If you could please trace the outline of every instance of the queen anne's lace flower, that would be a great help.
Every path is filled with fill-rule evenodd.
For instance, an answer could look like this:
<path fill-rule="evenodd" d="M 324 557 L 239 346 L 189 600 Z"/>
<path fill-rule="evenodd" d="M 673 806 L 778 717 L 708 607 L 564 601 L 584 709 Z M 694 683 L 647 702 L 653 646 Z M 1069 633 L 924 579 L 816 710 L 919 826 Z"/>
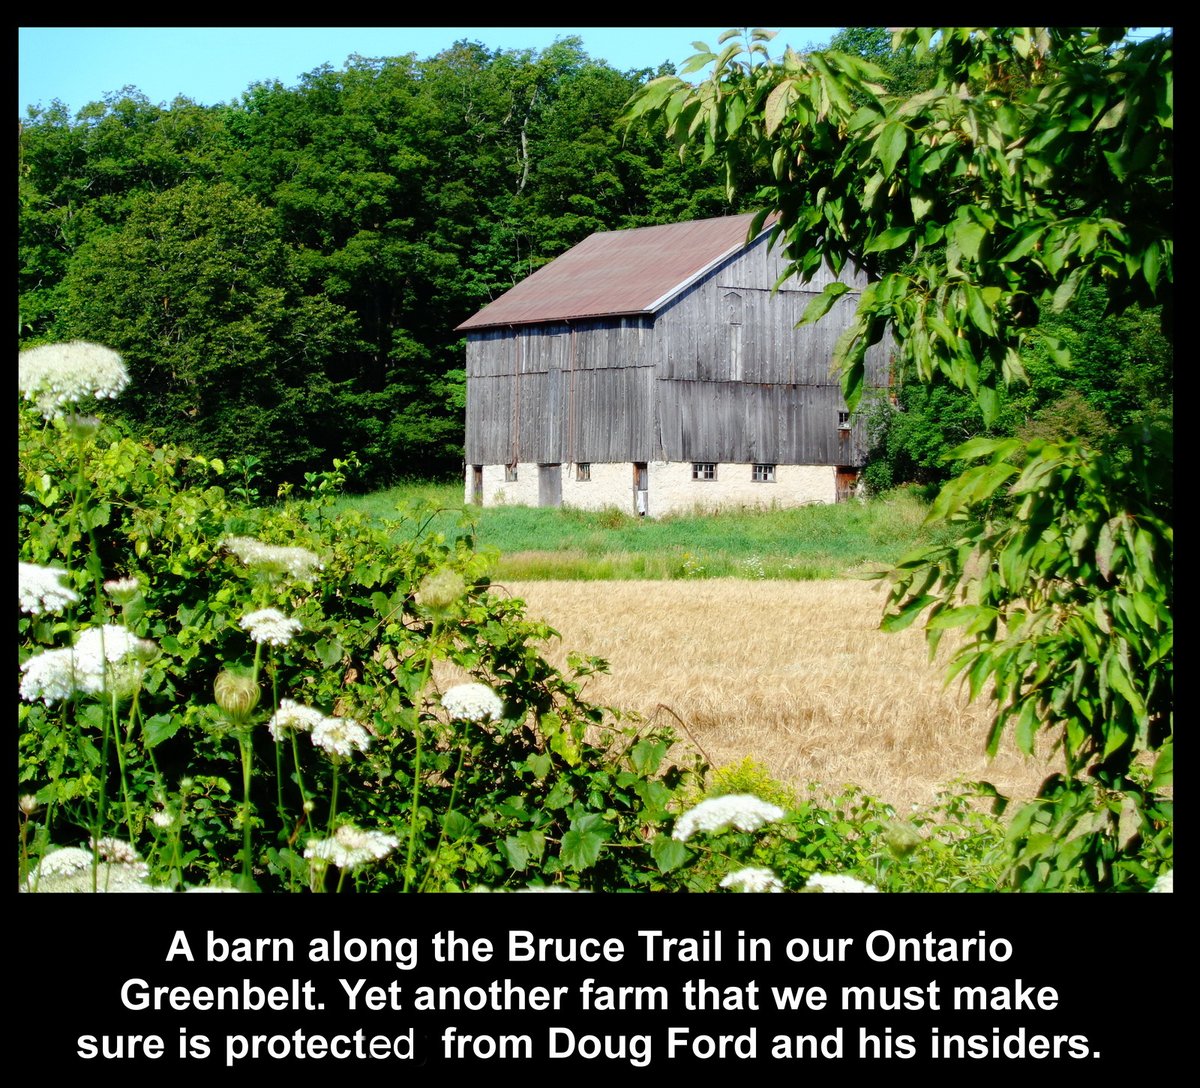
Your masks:
<path fill-rule="evenodd" d="M 75 651 L 78 656 L 98 665 L 104 660 L 113 665 L 129 656 L 143 657 L 150 655 L 156 649 L 153 642 L 136 637 L 124 627 L 110 624 L 85 630 L 78 637 L 75 644 Z"/>
<path fill-rule="evenodd" d="M 719 883 L 722 888 L 733 888 L 744 893 L 782 893 L 785 887 L 770 869 L 749 867 L 728 874 Z"/>
<path fill-rule="evenodd" d="M 331 838 L 310 840 L 304 852 L 304 858 L 326 861 L 342 869 L 354 870 L 364 865 L 384 858 L 400 844 L 397 837 L 374 831 L 364 831 L 349 823 L 338 828 Z"/>
<path fill-rule="evenodd" d="M 815 874 L 806 881 L 805 890 L 836 893 L 876 893 L 878 889 L 869 884 L 850 876 L 838 874 L 829 875 L 823 874 Z"/>
<path fill-rule="evenodd" d="M 20 684 L 20 695 L 25 702 L 35 702 L 40 699 L 48 706 L 55 702 L 66 699 L 76 691 L 99 691 L 96 678 L 80 668 L 73 650 L 68 648 L 43 651 L 33 656 L 21 665 L 22 678 Z"/>
<path fill-rule="evenodd" d="M 267 608 L 244 615 L 239 622 L 241 627 L 247 631 L 255 642 L 276 646 L 286 646 L 303 627 L 299 621 L 286 616 L 275 608 Z"/>
<path fill-rule="evenodd" d="M 365 752 L 370 744 L 371 736 L 363 726 L 351 719 L 331 718 L 323 718 L 312 730 L 312 743 L 333 755 L 348 756 L 355 750 Z"/>
<path fill-rule="evenodd" d="M 128 384 L 128 373 L 119 355 L 110 349 L 82 340 L 67 343 L 42 345 L 19 353 L 19 390 L 26 400 L 36 401 L 45 418 L 59 416 L 68 404 L 75 404 L 86 398 L 116 398 Z"/>
<path fill-rule="evenodd" d="M 1150 890 L 1152 893 L 1173 893 L 1173 868 L 1163 873 L 1159 876 Z"/>
<path fill-rule="evenodd" d="M 288 730 L 311 732 L 327 720 L 324 714 L 312 708 L 285 698 L 280 700 L 279 710 L 271 717 L 269 724 L 270 733 L 275 741 L 282 741 Z"/>
<path fill-rule="evenodd" d="M 139 584 L 137 577 L 127 577 L 127 578 L 108 580 L 103 583 L 103 590 L 118 603 L 123 604 L 130 603 L 137 595 Z"/>
<path fill-rule="evenodd" d="M 318 555 L 303 547 L 269 545 L 250 537 L 235 536 L 224 539 L 223 546 L 247 566 L 304 579 L 310 578 L 314 571 L 323 569 Z"/>
<path fill-rule="evenodd" d="M 142 657 L 154 651 L 154 643 L 134 636 L 124 628 L 113 624 L 97 628 L 89 628 L 80 634 L 74 647 L 44 651 L 28 659 L 21 667 L 23 675 L 19 691 L 26 702 L 41 700 L 48 704 L 68 698 L 74 693 L 95 694 L 106 689 L 106 673 L 113 679 L 115 687 L 121 687 L 125 678 L 113 669 L 128 656 Z"/>
<path fill-rule="evenodd" d="M 65 570 L 20 562 L 19 567 L 19 606 L 21 611 L 35 615 L 59 611 L 68 605 L 77 602 L 79 598 L 75 591 L 62 583 L 67 574 Z"/>
<path fill-rule="evenodd" d="M 90 851 L 80 847 L 64 847 L 45 855 L 41 860 L 37 868 L 38 875 L 42 877 L 64 875 L 92 866 L 94 858 Z"/>
<path fill-rule="evenodd" d="M 446 691 L 442 697 L 442 704 L 453 719 L 463 721 L 482 722 L 499 720 L 503 713 L 503 702 L 490 687 L 480 683 L 469 683 L 452 687 Z"/>
<path fill-rule="evenodd" d="M 110 863 L 135 866 L 142 865 L 142 859 L 134 847 L 126 841 L 112 837 L 103 837 L 98 840 L 92 840 L 91 845 L 97 856 L 102 860 Z"/>
<path fill-rule="evenodd" d="M 769 823 L 782 819 L 785 814 L 784 810 L 749 794 L 731 794 L 705 800 L 679 818 L 673 832 L 673 839 L 686 842 L 699 830 L 712 834 L 732 828 L 747 832 L 757 830 Z"/>

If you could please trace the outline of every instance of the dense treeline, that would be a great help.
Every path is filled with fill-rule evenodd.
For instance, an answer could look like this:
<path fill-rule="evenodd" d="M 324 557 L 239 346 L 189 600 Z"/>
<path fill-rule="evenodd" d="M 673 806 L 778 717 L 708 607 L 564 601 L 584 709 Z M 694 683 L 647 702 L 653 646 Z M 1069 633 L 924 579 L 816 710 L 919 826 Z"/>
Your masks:
<path fill-rule="evenodd" d="M 130 424 L 151 439 L 183 442 L 210 453 L 254 455 L 272 480 L 287 479 L 354 451 L 364 460 L 364 484 L 459 467 L 463 401 L 462 342 L 452 329 L 480 306 L 594 231 L 727 213 L 720 177 L 710 168 L 682 162 L 654 134 L 619 130 L 615 118 L 650 71 L 621 73 L 586 56 L 578 39 L 568 38 L 540 51 L 496 51 L 465 41 L 430 59 L 350 57 L 343 69 L 317 68 L 292 88 L 270 81 L 252 85 L 237 104 L 205 108 L 181 97 L 164 109 L 130 87 L 70 116 L 60 103 L 30 113 L 21 130 L 20 284 L 22 345 L 67 338 L 94 339 L 122 351 L 135 379 L 119 408 Z"/>
<path fill-rule="evenodd" d="M 353 452 L 363 460 L 359 486 L 458 470 L 462 457 L 463 347 L 453 328 L 479 307 L 592 232 L 731 213 L 722 174 L 695 156 L 681 161 L 659 132 L 615 123 L 630 96 L 654 71 L 619 72 L 586 56 L 579 39 L 566 38 L 543 50 L 497 51 L 465 40 L 431 59 L 351 57 L 340 71 L 323 65 L 289 88 L 276 81 L 253 84 L 236 104 L 205 108 L 181 97 L 164 109 L 130 87 L 71 116 L 59 103 L 31 112 L 20 132 L 20 242 L 21 344 L 75 338 L 95 339 L 122 351 L 135 379 L 118 410 L 150 440 L 185 443 L 210 454 L 253 456 L 268 481 L 294 480 Z M 970 391 L 925 387 L 901 374 L 872 407 L 876 444 L 866 478 L 875 488 L 948 479 L 947 451 L 978 433 L 1081 433 L 1096 439 L 1171 411 L 1171 349 L 1156 312 L 1131 309 L 1116 322 L 1104 314 L 1102 294 L 1093 288 L 1043 325 L 1070 353 L 1070 370 L 1053 338 L 1042 345 L 1046 366 L 1029 366 L 1030 384 L 1006 395 L 1002 412 L 987 429 Z M 883 28 L 850 28 L 831 45 L 880 63 L 903 94 L 928 87 L 930 66 L 893 49 Z M 752 179 L 741 178 L 736 190 L 753 193 Z"/>

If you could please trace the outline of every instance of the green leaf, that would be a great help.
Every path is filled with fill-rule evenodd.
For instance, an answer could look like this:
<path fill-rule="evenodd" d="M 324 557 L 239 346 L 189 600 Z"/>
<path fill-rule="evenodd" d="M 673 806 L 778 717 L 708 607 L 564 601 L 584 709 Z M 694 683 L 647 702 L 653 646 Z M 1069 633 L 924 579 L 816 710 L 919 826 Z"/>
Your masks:
<path fill-rule="evenodd" d="M 935 597 L 924 594 L 904 604 L 898 611 L 885 614 L 880 623 L 880 629 L 886 632 L 896 632 L 909 627 L 924 610 L 936 601 Z"/>
<path fill-rule="evenodd" d="M 864 248 L 863 252 L 868 253 L 889 251 L 897 248 L 907 243 L 914 234 L 915 228 L 913 226 L 888 228 L 872 238 Z"/>
<path fill-rule="evenodd" d="M 650 842 L 650 852 L 660 872 L 667 873 L 677 868 L 687 860 L 690 852 L 686 845 L 668 835 L 660 833 Z"/>
<path fill-rule="evenodd" d="M 519 836 L 509 835 L 499 845 L 501 851 L 504 855 L 510 867 L 518 872 L 526 869 L 529 859 L 529 852 L 526 846 L 520 840 Z"/>
<path fill-rule="evenodd" d="M 598 859 L 604 843 L 604 837 L 598 832 L 593 830 L 583 831 L 570 830 L 563 835 L 559 856 L 566 865 L 578 873 L 593 866 Z"/>
<path fill-rule="evenodd" d="M 1154 789 L 1159 790 L 1169 787 L 1173 785 L 1173 741 L 1169 738 L 1161 748 L 1153 766 L 1151 784 Z"/>
<path fill-rule="evenodd" d="M 175 735 L 183 724 L 182 716 L 171 714 L 160 714 L 147 718 L 144 722 L 143 727 L 144 743 L 147 748 L 153 748 L 164 741 Z"/>
<path fill-rule="evenodd" d="M 914 192 L 910 197 L 910 203 L 915 221 L 919 221 L 925 217 L 931 211 L 935 204 L 933 197 L 925 195 L 919 192 Z"/>
<path fill-rule="evenodd" d="M 665 740 L 654 741 L 643 739 L 634 745 L 630 753 L 631 764 L 639 775 L 651 775 L 657 770 L 666 754 L 669 746 Z"/>
<path fill-rule="evenodd" d="M 1028 224 L 1019 229 L 1014 240 L 1007 250 L 999 258 L 1000 263 L 1012 263 L 1033 250 L 1042 237 L 1046 229 L 1044 225 Z"/>
<path fill-rule="evenodd" d="M 891 122 L 886 124 L 872 147 L 872 155 L 880 160 L 884 175 L 891 175 L 907 145 L 908 134 L 906 129 L 902 124 Z"/>
<path fill-rule="evenodd" d="M 1062 312 L 1077 292 L 1084 270 L 1085 266 L 1081 265 L 1073 270 L 1054 292 L 1052 305 L 1055 312 Z"/>
<path fill-rule="evenodd" d="M 767 137 L 773 136 L 784 120 L 792 104 L 798 95 L 795 80 L 789 78 L 782 81 L 774 88 L 768 97 L 764 110 L 764 121 Z"/>
<path fill-rule="evenodd" d="M 827 285 L 822 292 L 809 302 L 798 325 L 813 324 L 825 315 L 837 300 L 852 289 L 849 285 L 839 282 L 835 282 Z"/>
<path fill-rule="evenodd" d="M 962 255 L 973 260 L 978 260 L 983 241 L 987 233 L 985 227 L 961 214 L 954 224 L 954 239 Z"/>

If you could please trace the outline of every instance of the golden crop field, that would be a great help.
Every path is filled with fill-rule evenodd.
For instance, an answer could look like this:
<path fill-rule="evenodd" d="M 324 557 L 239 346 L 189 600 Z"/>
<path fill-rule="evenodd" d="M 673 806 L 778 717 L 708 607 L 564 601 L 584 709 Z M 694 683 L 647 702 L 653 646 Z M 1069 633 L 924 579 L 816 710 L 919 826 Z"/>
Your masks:
<path fill-rule="evenodd" d="M 958 778 L 989 780 L 1009 796 L 1030 797 L 1052 766 L 1020 755 L 1008 738 L 990 764 L 983 751 L 988 729 L 987 704 L 969 705 L 959 686 L 944 688 L 944 662 L 931 664 L 920 630 L 888 634 L 877 630 L 885 595 L 881 583 L 854 581 L 787 582 L 716 579 L 689 581 L 508 582 L 503 588 L 527 602 L 529 614 L 552 625 L 563 636 L 546 648 L 549 659 L 562 668 L 570 650 L 606 657 L 612 673 L 588 679 L 585 694 L 591 701 L 667 720 L 718 767 L 752 757 L 802 793 L 811 782 L 837 788 L 851 782 L 902 810 L 933 801 L 939 788 Z"/>

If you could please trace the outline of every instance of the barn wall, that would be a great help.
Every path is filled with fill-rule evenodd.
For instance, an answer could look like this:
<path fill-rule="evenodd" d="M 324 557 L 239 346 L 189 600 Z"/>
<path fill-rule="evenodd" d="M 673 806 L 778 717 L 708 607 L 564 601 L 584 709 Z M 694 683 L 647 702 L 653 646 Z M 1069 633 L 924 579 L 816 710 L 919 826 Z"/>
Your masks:
<path fill-rule="evenodd" d="M 856 466 L 865 460 L 867 435 L 861 414 L 851 418 L 849 430 L 839 429 L 839 416 L 846 408 L 831 362 L 837 339 L 854 318 L 858 293 L 843 295 L 817 325 L 795 328 L 809 303 L 832 278 L 824 267 L 808 286 L 787 284 L 776 293 L 771 290 L 783 270 L 783 262 L 762 240 L 715 271 L 658 313 L 654 347 L 658 362 L 656 390 L 657 458 L 670 462 L 713 461 Z M 868 352 L 868 384 L 885 385 L 890 345 L 884 342 Z M 861 286 L 865 283 L 860 273 L 847 273 L 842 280 Z"/>
<path fill-rule="evenodd" d="M 467 347 L 466 463 L 472 464 L 680 462 L 773 463 L 784 465 L 862 465 L 868 440 L 861 414 L 851 418 L 849 429 L 839 429 L 839 412 L 846 411 L 837 378 L 829 369 L 836 339 L 853 318 L 858 294 L 845 295 L 816 326 L 795 327 L 808 304 L 831 278 L 825 268 L 803 289 L 791 282 L 771 293 L 784 265 L 778 253 L 769 252 L 764 238 L 722 265 L 659 312 L 657 318 L 631 317 L 470 332 Z M 868 385 L 886 385 L 889 344 L 868 352 Z M 842 278 L 859 286 L 865 281 L 858 274 Z"/>
<path fill-rule="evenodd" d="M 465 450 L 468 463 L 487 464 L 527 461 L 554 463 L 584 461 L 645 460 L 654 448 L 653 406 L 654 386 L 652 335 L 649 318 L 619 318 L 611 320 L 553 324 L 519 329 L 490 330 L 469 334 L 467 352 L 468 389 Z"/>
<path fill-rule="evenodd" d="M 537 463 L 522 463 L 517 465 L 517 481 L 506 480 L 506 466 L 502 464 L 483 464 L 483 480 L 482 504 L 486 506 L 505 505 L 519 505 L 538 506 L 539 476 Z M 473 462 L 468 462 L 465 473 L 464 501 L 470 503 L 474 500 L 473 483 Z"/>
<path fill-rule="evenodd" d="M 601 510 L 614 507 L 626 513 L 632 513 L 636 510 L 633 486 L 633 466 L 631 462 L 608 463 L 590 462 L 590 481 L 579 481 L 575 479 L 576 465 L 563 465 L 562 501 L 564 506 L 587 510 Z"/>
<path fill-rule="evenodd" d="M 774 483 L 754 482 L 751 463 L 716 463 L 716 479 L 700 481 L 692 479 L 692 463 L 657 463 L 650 464 L 648 501 L 650 513 L 655 516 L 717 509 L 721 507 L 790 507 L 814 503 L 832 503 L 836 500 L 835 467 L 819 465 L 776 465 L 776 479 Z"/>
<path fill-rule="evenodd" d="M 790 507 L 812 503 L 832 503 L 836 501 L 836 469 L 832 466 L 776 465 L 774 482 L 755 482 L 752 463 L 716 463 L 716 480 L 693 480 L 692 463 L 671 463 L 651 460 L 648 464 L 647 514 L 652 517 L 715 510 L 722 507 Z M 562 506 L 588 510 L 615 508 L 630 514 L 636 512 L 632 462 L 590 463 L 590 481 L 576 480 L 576 465 L 563 463 L 560 467 Z M 483 505 L 539 505 L 539 464 L 533 463 L 518 464 L 518 481 L 506 481 L 504 465 L 485 465 L 483 471 Z M 473 466 L 468 463 L 465 479 L 465 502 L 473 501 Z"/>

